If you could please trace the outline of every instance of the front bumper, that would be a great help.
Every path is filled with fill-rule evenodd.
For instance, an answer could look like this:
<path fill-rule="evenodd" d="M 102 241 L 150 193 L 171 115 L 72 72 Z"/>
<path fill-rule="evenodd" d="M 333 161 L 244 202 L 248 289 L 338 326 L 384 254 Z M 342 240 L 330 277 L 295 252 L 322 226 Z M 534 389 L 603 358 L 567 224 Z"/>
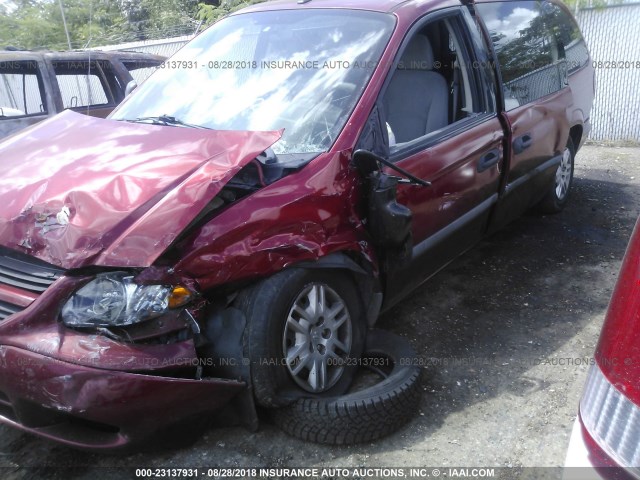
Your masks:
<path fill-rule="evenodd" d="M 0 345 L 0 422 L 48 439 L 54 440 L 76 448 L 96 450 L 122 450 L 144 443 L 161 431 L 190 419 L 212 413 L 222 407 L 246 386 L 245 382 L 222 379 L 210 379 L 194 380 L 108 370 L 69 363 L 13 346 Z"/>

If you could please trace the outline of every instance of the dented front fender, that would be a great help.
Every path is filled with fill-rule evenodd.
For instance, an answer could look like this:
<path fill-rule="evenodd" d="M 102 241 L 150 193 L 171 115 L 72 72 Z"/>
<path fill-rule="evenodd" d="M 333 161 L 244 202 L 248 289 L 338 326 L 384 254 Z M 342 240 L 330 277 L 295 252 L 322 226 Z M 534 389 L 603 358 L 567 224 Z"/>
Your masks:
<path fill-rule="evenodd" d="M 180 248 L 182 255 L 175 267 L 176 273 L 195 279 L 203 291 L 227 283 L 267 276 L 294 264 L 315 260 L 335 252 L 350 252 L 366 261 L 376 271 L 376 256 L 358 211 L 360 187 L 356 172 L 349 168 L 350 151 L 322 154 L 303 169 L 263 188 L 224 211 L 197 229 Z"/>

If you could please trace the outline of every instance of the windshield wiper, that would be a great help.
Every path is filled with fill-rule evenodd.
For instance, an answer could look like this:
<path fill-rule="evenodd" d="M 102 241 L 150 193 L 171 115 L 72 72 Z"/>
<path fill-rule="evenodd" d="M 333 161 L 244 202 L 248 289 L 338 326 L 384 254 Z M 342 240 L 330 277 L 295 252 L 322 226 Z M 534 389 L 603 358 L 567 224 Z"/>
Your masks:
<path fill-rule="evenodd" d="M 187 123 L 180 120 L 172 116 L 166 115 L 162 115 L 156 116 L 141 117 L 131 120 L 124 120 L 129 122 L 138 123 L 142 123 L 150 121 L 155 124 L 159 124 L 171 126 L 181 126 L 190 128 L 205 129 L 210 129 L 209 127 L 193 124 Z"/>

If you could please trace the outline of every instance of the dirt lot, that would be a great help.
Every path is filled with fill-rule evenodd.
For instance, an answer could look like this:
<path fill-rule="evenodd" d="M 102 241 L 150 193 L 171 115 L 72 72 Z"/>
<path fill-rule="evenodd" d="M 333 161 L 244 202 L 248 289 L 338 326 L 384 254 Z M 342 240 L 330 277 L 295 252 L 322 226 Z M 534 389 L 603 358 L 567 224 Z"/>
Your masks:
<path fill-rule="evenodd" d="M 527 216 L 486 240 L 445 269 L 381 319 L 379 326 L 408 337 L 424 363 L 423 392 L 420 411 L 406 428 L 377 443 L 345 448 L 334 448 L 308 444 L 289 438 L 266 422 L 256 434 L 241 428 L 210 429 L 194 446 L 161 453 L 114 457 L 76 452 L 0 426 L 0 462 L 5 478 L 36 478 L 56 472 L 45 467 L 77 467 L 72 471 L 57 471 L 56 478 L 100 478 L 105 471 L 95 467 L 121 466 L 142 467 L 267 467 L 448 466 L 511 467 L 509 478 L 527 474 L 520 467 L 550 467 L 562 465 L 583 382 L 628 238 L 640 211 L 640 149 L 588 146 L 579 153 L 571 202 L 562 214 L 547 217 Z M 116 477 L 133 478 L 133 471 L 115 471 Z"/>

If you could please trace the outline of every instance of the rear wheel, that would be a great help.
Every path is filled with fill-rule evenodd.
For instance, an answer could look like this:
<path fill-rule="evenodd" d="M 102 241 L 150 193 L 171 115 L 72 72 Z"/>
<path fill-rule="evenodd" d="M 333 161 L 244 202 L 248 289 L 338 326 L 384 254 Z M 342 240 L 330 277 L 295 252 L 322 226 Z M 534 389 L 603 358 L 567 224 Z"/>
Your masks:
<path fill-rule="evenodd" d="M 539 210 L 544 213 L 557 213 L 561 211 L 567 203 L 573 181 L 575 150 L 573 141 L 569 138 L 566 146 L 562 154 L 561 160 L 556 172 L 553 185 L 538 206 Z"/>
<path fill-rule="evenodd" d="M 280 272 L 245 291 L 239 297 L 237 305 L 246 314 L 247 322 L 244 339 L 245 353 L 250 360 L 253 390 L 257 403 L 266 407 L 280 407 L 303 397 L 341 394 L 349 387 L 355 368 L 355 360 L 362 354 L 365 332 L 364 311 L 356 288 L 348 276 L 342 272 L 293 268 Z"/>

